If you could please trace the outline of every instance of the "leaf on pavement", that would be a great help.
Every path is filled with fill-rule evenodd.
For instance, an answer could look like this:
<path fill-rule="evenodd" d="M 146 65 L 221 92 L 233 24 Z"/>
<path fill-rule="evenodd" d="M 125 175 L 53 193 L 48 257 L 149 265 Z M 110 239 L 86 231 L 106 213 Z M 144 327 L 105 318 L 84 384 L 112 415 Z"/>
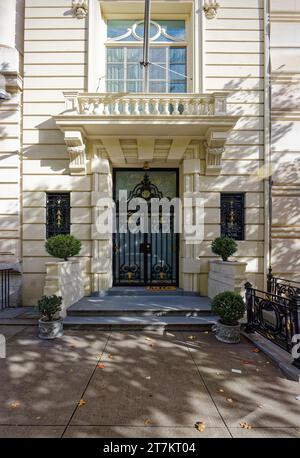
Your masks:
<path fill-rule="evenodd" d="M 253 353 L 259 353 L 261 350 L 259 348 L 255 348 L 251 350 Z"/>
<path fill-rule="evenodd" d="M 112 360 L 113 359 L 113 355 L 111 353 L 110 355 L 109 353 L 108 358 Z"/>
<path fill-rule="evenodd" d="M 14 409 L 20 407 L 20 402 L 18 401 L 13 401 L 12 403 L 11 401 L 10 407 Z"/>
<path fill-rule="evenodd" d="M 87 402 L 83 399 L 80 399 L 79 403 L 78 404 L 79 407 L 81 407 L 85 405 L 86 403 Z"/>
<path fill-rule="evenodd" d="M 144 420 L 144 424 L 145 426 L 149 426 L 151 424 L 151 420 L 147 418 L 147 419 Z"/>
<path fill-rule="evenodd" d="M 105 368 L 105 364 L 101 363 L 99 363 L 98 365 L 97 363 L 97 368 L 100 369 L 104 369 Z"/>
<path fill-rule="evenodd" d="M 203 432 L 204 431 L 206 427 L 206 423 L 202 421 L 199 421 L 195 423 L 195 427 L 199 432 Z"/>
<path fill-rule="evenodd" d="M 192 335 L 191 335 L 187 337 L 189 338 L 187 339 L 192 340 L 196 340 L 196 336 Z"/>
<path fill-rule="evenodd" d="M 244 429 L 251 430 L 252 428 L 252 426 L 246 422 L 242 422 L 244 423 L 240 423 L 240 427 Z"/>

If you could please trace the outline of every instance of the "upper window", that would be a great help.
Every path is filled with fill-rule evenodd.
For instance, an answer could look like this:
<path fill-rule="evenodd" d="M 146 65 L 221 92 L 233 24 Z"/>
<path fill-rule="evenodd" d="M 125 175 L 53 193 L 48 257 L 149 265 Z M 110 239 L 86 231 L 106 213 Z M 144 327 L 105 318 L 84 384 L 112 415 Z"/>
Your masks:
<path fill-rule="evenodd" d="M 150 49 L 149 58 L 150 62 L 149 79 L 149 92 L 170 93 L 183 93 L 187 91 L 186 82 L 187 55 L 185 43 L 186 33 L 184 20 L 165 20 L 163 21 L 151 21 L 150 36 Z M 143 21 L 125 20 L 108 20 L 107 25 L 107 92 L 143 92 L 143 69 L 140 63 L 143 58 L 143 39 L 144 25 Z"/>

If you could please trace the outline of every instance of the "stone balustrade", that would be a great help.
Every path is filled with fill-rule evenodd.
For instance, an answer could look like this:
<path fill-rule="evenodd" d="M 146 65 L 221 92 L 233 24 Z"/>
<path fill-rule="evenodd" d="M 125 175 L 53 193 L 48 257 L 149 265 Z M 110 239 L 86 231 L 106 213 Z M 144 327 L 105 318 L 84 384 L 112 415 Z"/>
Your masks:
<path fill-rule="evenodd" d="M 66 112 L 73 112 L 80 115 L 97 116 L 162 116 L 223 116 L 227 114 L 226 103 L 228 93 L 196 94 L 167 94 L 161 93 L 157 94 L 129 93 L 131 94 L 109 93 L 94 94 L 84 93 L 65 92 L 66 104 Z"/>

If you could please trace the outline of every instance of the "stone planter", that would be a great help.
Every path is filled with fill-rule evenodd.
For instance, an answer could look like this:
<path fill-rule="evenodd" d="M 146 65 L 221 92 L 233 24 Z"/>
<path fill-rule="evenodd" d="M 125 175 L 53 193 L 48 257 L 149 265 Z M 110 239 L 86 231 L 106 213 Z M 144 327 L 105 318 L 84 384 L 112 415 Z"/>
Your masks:
<path fill-rule="evenodd" d="M 63 321 L 61 318 L 56 320 L 50 321 L 44 321 L 43 319 L 39 319 L 38 324 L 39 332 L 38 337 L 41 339 L 46 340 L 50 340 L 54 339 L 63 335 Z"/>
<path fill-rule="evenodd" d="M 208 297 L 213 298 L 218 294 L 226 291 L 230 291 L 235 292 L 239 294 L 244 295 L 244 285 L 246 281 L 246 271 L 247 263 L 243 262 L 229 261 L 215 260 L 210 262 L 210 268 L 208 282 Z"/>
<path fill-rule="evenodd" d="M 232 344 L 236 344 L 240 342 L 240 330 L 241 326 L 240 324 L 233 326 L 225 325 L 218 321 L 216 325 L 216 339 L 224 343 Z"/>
<path fill-rule="evenodd" d="M 83 270 L 79 260 L 74 260 L 70 261 L 65 261 L 47 262 L 46 265 L 47 272 L 46 273 L 45 285 L 43 295 L 50 296 L 54 295 L 62 297 L 62 303 L 60 315 L 61 318 L 65 318 L 67 309 L 73 304 L 81 299 L 84 295 L 84 287 Z"/>

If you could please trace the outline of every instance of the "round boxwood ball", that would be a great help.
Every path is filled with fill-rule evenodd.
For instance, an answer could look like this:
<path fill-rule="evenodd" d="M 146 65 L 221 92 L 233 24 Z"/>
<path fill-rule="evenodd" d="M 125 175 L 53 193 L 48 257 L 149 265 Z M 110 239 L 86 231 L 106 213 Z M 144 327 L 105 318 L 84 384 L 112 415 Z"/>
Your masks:
<path fill-rule="evenodd" d="M 72 235 L 58 235 L 49 238 L 46 242 L 45 247 L 47 252 L 54 257 L 63 259 L 67 261 L 69 257 L 75 256 L 80 253 L 81 247 L 81 242 Z"/>

